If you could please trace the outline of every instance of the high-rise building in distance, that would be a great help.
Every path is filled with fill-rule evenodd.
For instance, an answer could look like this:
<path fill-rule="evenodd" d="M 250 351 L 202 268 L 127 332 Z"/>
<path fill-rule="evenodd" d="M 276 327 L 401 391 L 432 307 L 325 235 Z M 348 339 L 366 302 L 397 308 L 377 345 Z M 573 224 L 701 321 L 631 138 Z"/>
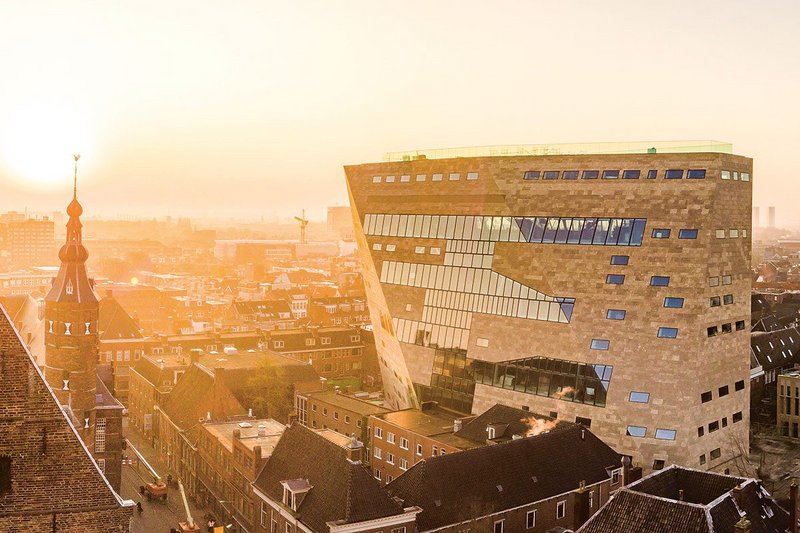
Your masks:
<path fill-rule="evenodd" d="M 776 220 L 775 213 L 776 215 L 776 210 L 774 206 L 770 206 L 769 208 L 768 206 L 768 227 L 771 228 L 775 228 L 776 226 Z"/>
<path fill-rule="evenodd" d="M 499 402 L 590 426 L 600 438 L 647 469 L 675 463 L 696 468 L 742 470 L 748 450 L 751 187 L 752 159 L 732 154 L 732 145 L 709 142 L 695 147 L 685 143 L 661 144 L 493 148 L 389 155 L 386 162 L 345 167 L 387 400 L 395 407 L 413 406 L 430 399 L 456 411 L 478 413 Z"/>

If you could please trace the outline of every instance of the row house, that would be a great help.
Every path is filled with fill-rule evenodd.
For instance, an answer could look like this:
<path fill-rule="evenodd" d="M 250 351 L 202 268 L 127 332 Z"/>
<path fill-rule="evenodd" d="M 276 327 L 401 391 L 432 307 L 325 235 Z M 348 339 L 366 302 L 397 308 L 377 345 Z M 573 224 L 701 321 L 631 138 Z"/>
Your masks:
<path fill-rule="evenodd" d="M 113 384 L 114 394 L 117 399 L 124 403 L 128 403 L 128 394 L 130 386 L 130 370 L 142 356 L 148 343 L 141 331 L 137 322 L 130 316 L 113 296 L 106 296 L 99 301 L 98 346 L 100 364 L 107 364 L 112 366 L 114 379 Z"/>
<path fill-rule="evenodd" d="M 242 332 L 261 330 L 265 331 L 290 329 L 297 325 L 297 319 L 293 316 L 291 306 L 285 300 L 257 300 L 255 301 L 235 301 L 230 304 L 227 310 L 216 324 L 219 329 Z"/>
<path fill-rule="evenodd" d="M 361 325 L 370 323 L 370 316 L 364 299 L 347 297 L 331 297 L 327 298 L 313 298 L 310 303 L 309 308 L 309 317 L 312 324 L 320 326 Z"/>
<path fill-rule="evenodd" d="M 370 434 L 368 429 L 370 416 L 388 413 L 390 410 L 382 406 L 379 394 L 359 393 L 350 394 L 335 390 L 321 390 L 295 394 L 295 404 L 298 423 L 313 429 L 329 429 L 348 436 L 354 436 L 368 447 Z"/>
<path fill-rule="evenodd" d="M 361 378 L 363 374 L 363 352 L 364 346 L 359 328 L 349 327 L 308 327 L 289 330 L 276 330 L 264 332 L 264 340 L 266 348 L 301 361 L 310 362 L 321 377 L 330 380 L 338 380 L 344 378 Z"/>

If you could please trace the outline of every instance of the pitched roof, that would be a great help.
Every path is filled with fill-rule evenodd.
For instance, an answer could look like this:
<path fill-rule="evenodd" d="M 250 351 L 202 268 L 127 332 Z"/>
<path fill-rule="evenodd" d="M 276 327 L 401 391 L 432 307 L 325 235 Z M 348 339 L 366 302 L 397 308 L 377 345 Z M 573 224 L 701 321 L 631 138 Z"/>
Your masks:
<path fill-rule="evenodd" d="M 488 439 L 487 428 L 491 425 L 496 427 L 500 426 L 504 431 L 496 431 L 494 442 L 504 442 L 512 439 L 514 435 L 526 436 L 531 429 L 531 425 L 539 421 L 543 427 L 553 425 L 552 429 L 567 428 L 566 424 L 557 424 L 553 418 L 512 407 L 500 404 L 496 404 L 480 415 L 463 425 L 461 429 L 454 434 L 458 436 L 479 443 L 486 443 Z"/>
<path fill-rule="evenodd" d="M 216 379 L 212 371 L 198 364 L 192 364 L 178 381 L 164 402 L 162 409 L 170 418 L 173 423 L 183 430 L 189 429 L 210 412 L 213 419 L 223 419 L 248 413 L 231 392 L 224 380 Z"/>
<path fill-rule="evenodd" d="M 143 337 L 138 325 L 124 309 L 114 297 L 110 296 L 106 296 L 100 300 L 99 305 L 98 327 L 99 331 L 99 339 L 104 340 L 133 339 L 142 339 Z"/>
<path fill-rule="evenodd" d="M 592 517 L 579 529 L 579 533 L 615 533 L 619 531 L 646 531 L 654 533 L 671 533 L 675 531 L 689 531 L 701 533 L 728 533 L 734 531 L 734 526 L 744 515 L 751 523 L 753 533 L 774 533 L 786 531 L 789 524 L 789 514 L 777 505 L 757 480 L 683 468 L 673 465 L 666 469 L 655 472 L 621 489 Z M 679 499 L 682 490 L 683 500 Z"/>
<path fill-rule="evenodd" d="M 793 327 L 768 332 L 752 332 L 751 337 L 751 355 L 755 356 L 758 363 L 765 370 L 789 366 L 793 363 L 800 362 L 800 329 Z"/>
<path fill-rule="evenodd" d="M 429 530 L 465 521 L 477 512 L 486 515 L 544 499 L 577 489 L 582 481 L 591 485 L 610 478 L 610 469 L 621 467 L 621 456 L 586 429 L 572 423 L 562 423 L 564 427 L 559 430 L 497 444 L 426 459 L 418 463 L 387 486 L 391 494 L 402 499 L 405 505 L 416 505 L 424 510 L 416 517 L 420 530 Z"/>
<path fill-rule="evenodd" d="M 316 532 L 328 531 L 327 522 L 353 523 L 396 515 L 403 512 L 402 506 L 392 499 L 373 477 L 367 467 L 363 463 L 348 461 L 346 450 L 305 426 L 296 423 L 287 428 L 255 482 L 256 488 L 276 502 L 282 502 L 283 488 L 280 482 L 296 479 L 306 479 L 312 487 L 305 496 L 297 510 L 300 521 Z"/>

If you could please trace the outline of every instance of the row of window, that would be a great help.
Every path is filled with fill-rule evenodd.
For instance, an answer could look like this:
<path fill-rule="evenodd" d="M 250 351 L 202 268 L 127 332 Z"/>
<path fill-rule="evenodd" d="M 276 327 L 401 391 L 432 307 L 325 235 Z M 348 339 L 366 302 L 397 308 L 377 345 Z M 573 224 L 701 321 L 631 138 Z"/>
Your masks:
<path fill-rule="evenodd" d="M 724 428 L 728 426 L 728 418 L 723 416 L 720 422 L 716 420 L 708 424 L 708 433 L 712 433 L 720 429 L 720 427 Z M 740 422 L 743 418 L 742 410 L 738 412 L 732 414 L 732 419 L 733 423 Z M 705 435 L 705 426 L 699 426 L 697 429 L 698 437 L 701 437 Z"/>
<path fill-rule="evenodd" d="M 736 181 L 740 179 L 744 182 L 750 182 L 750 174 L 748 173 L 735 171 L 721 170 L 721 180 L 731 180 Z"/>
<path fill-rule="evenodd" d="M 712 276 L 708 278 L 709 287 L 715 287 L 719 286 L 721 280 L 722 285 L 728 285 L 732 284 L 732 275 L 723 275 L 721 276 Z"/>
<path fill-rule="evenodd" d="M 657 428 L 655 431 L 654 438 L 661 440 L 675 440 L 676 438 L 677 431 L 673 429 L 669 429 Z M 647 436 L 647 428 L 642 426 L 627 425 L 626 435 L 631 437 L 644 438 Z"/>
<path fill-rule="evenodd" d="M 573 299 L 561 299 L 567 301 L 547 301 L 482 295 L 451 291 L 433 290 L 426 290 L 424 300 L 424 306 L 444 308 L 456 311 L 461 311 L 546 321 L 567 323 L 571 317 L 572 309 L 574 304 Z"/>
<path fill-rule="evenodd" d="M 747 238 L 747 230 L 745 229 L 740 230 L 736 229 L 729 229 L 727 232 L 727 238 Z M 715 229 L 715 237 L 718 239 L 726 239 L 726 229 Z"/>
<path fill-rule="evenodd" d="M 513 217 L 501 216 L 425 215 L 403 214 L 366 214 L 364 222 L 364 235 L 476 241 L 561 244 L 641 246 L 647 219 L 621 218 L 550 217 L 520 216 Z"/>
<path fill-rule="evenodd" d="M 665 287 L 669 286 L 669 282 L 670 280 L 669 276 L 651 276 L 649 286 Z M 625 278 L 625 274 L 608 274 L 606 278 L 606 284 L 619 285 L 624 284 Z"/>
<path fill-rule="evenodd" d="M 626 170 L 613 169 L 609 170 L 585 170 L 581 171 L 575 170 L 530 170 L 523 173 L 523 180 L 554 180 L 561 179 L 568 180 L 585 179 L 639 179 L 642 175 L 642 171 L 637 169 Z M 685 177 L 688 179 L 705 179 L 706 175 L 706 169 L 669 169 L 664 171 L 663 176 L 664 179 L 681 179 Z M 647 179 L 658 179 L 658 170 L 654 169 L 649 169 L 645 175 Z"/>
<path fill-rule="evenodd" d="M 407 183 L 412 181 L 412 175 L 400 175 L 398 180 L 396 175 L 377 176 L 377 175 L 372 178 L 372 183 L 379 183 L 383 182 L 388 183 L 400 182 L 401 183 Z M 457 181 L 461 180 L 462 174 L 458 172 L 452 172 L 450 173 L 433 173 L 430 178 L 430 181 L 439 182 L 444 181 L 445 174 L 447 177 L 447 181 Z M 414 182 L 423 182 L 427 181 L 427 174 L 416 174 L 414 178 Z M 465 176 L 467 180 L 477 180 L 479 176 L 477 172 L 467 172 Z"/>
<path fill-rule="evenodd" d="M 710 307 L 717 307 L 723 304 L 726 305 L 730 305 L 734 303 L 734 298 L 732 294 L 724 294 L 721 299 L 720 296 L 714 296 L 710 297 L 709 301 Z"/>
<path fill-rule="evenodd" d="M 670 238 L 671 233 L 671 229 L 667 228 L 654 228 L 651 233 L 651 237 L 655 239 L 666 239 Z M 696 239 L 698 235 L 698 229 L 680 229 L 678 233 L 678 239 Z"/>
<path fill-rule="evenodd" d="M 710 452 L 709 456 L 711 460 L 715 460 L 720 458 L 721 456 L 721 450 L 720 448 L 716 448 Z M 699 461 L 700 465 L 704 465 L 706 462 L 706 455 L 702 453 L 699 457 Z"/>
<path fill-rule="evenodd" d="M 344 415 L 344 424 L 351 424 L 351 417 L 348 415 Z M 340 420 L 339 412 L 334 410 L 333 415 L 333 420 Z M 323 407 L 322 411 L 322 415 L 327 417 L 329 411 L 327 407 Z M 357 427 L 362 427 L 362 420 L 357 418 L 356 423 Z M 317 413 L 317 404 L 312 404 L 312 411 Z"/>
<path fill-rule="evenodd" d="M 391 452 L 387 452 L 385 460 L 387 464 L 394 465 L 395 463 L 395 455 Z M 399 468 L 403 470 L 408 470 L 408 460 L 404 458 L 399 458 Z M 373 456 L 377 459 L 382 459 L 382 449 L 378 447 L 373 447 Z"/>
<path fill-rule="evenodd" d="M 721 328 L 715 325 L 707 328 L 707 337 L 714 337 L 720 334 L 731 333 L 733 330 L 734 325 L 731 323 L 725 323 L 721 325 Z M 745 330 L 746 325 L 744 320 L 740 320 L 735 322 L 735 330 L 740 331 Z"/>
<path fill-rule="evenodd" d="M 706 403 L 713 400 L 712 391 L 706 391 L 701 394 L 701 403 Z M 729 385 L 725 385 L 718 388 L 718 397 L 723 397 L 729 394 Z M 744 380 L 740 380 L 734 383 L 734 386 L 736 392 L 744 390 L 745 386 Z"/>
<path fill-rule="evenodd" d="M 397 340 L 401 342 L 432 348 L 457 349 L 468 349 L 469 329 L 431 324 L 406 319 L 392 318 Z"/>

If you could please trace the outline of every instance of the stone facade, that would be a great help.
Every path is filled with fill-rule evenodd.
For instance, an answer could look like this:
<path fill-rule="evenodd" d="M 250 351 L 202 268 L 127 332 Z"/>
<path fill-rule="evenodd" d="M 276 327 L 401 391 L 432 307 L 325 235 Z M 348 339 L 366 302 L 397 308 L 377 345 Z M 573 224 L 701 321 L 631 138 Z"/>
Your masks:
<path fill-rule="evenodd" d="M 345 167 L 368 297 L 388 402 L 396 408 L 418 403 L 412 382 L 424 396 L 473 414 L 499 402 L 589 425 L 602 440 L 648 469 L 675 462 L 692 467 L 739 472 L 744 468 L 742 450 L 748 450 L 751 189 L 752 159 L 710 152 L 700 153 L 486 157 L 389 162 Z M 594 227 L 588 243 L 580 244 L 585 228 L 603 223 L 603 235 Z M 715 420 L 722 423 L 718 431 L 699 430 Z M 639 170 L 638 179 L 625 179 L 624 170 Z M 667 171 L 680 169 L 680 179 L 666 179 Z M 582 179 L 584 171 L 597 170 L 597 179 Z M 543 231 L 536 237 L 538 218 L 547 219 Z"/>

